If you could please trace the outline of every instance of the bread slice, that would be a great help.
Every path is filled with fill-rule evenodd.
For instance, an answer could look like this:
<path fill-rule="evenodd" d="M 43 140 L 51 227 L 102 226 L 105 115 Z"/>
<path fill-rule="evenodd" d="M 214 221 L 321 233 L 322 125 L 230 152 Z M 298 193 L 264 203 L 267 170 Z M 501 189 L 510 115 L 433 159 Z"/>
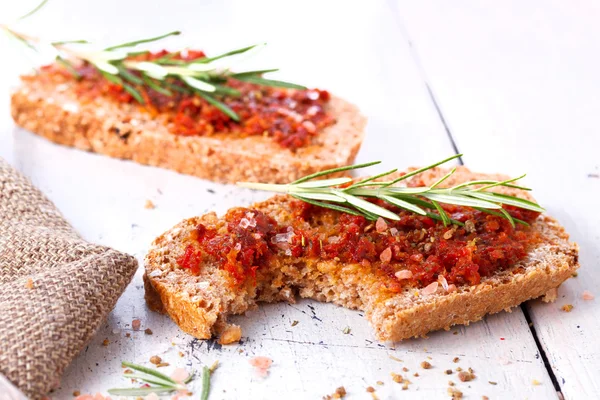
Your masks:
<path fill-rule="evenodd" d="M 54 79 L 37 76 L 24 77 L 22 85 L 13 93 L 11 101 L 11 112 L 16 124 L 56 143 L 123 159 L 129 159 L 139 163 L 161 167 L 219 182 L 254 181 L 280 183 L 293 181 L 304 175 L 352 163 L 362 143 L 366 121 L 355 105 L 333 96 L 328 105 L 327 112 L 334 116 L 337 122 L 318 133 L 313 143 L 294 152 L 281 146 L 270 138 L 259 136 L 240 137 L 233 134 L 224 133 L 207 136 L 179 136 L 169 133 L 168 128 L 134 104 L 122 104 L 100 96 L 91 103 L 79 101 L 74 89 L 74 83 L 59 76 Z"/>
<path fill-rule="evenodd" d="M 569 242 L 567 232 L 551 217 L 541 214 L 530 228 L 539 235 L 540 241 L 530 251 L 524 260 L 482 280 L 479 284 L 459 286 L 452 294 L 442 290 L 426 295 L 423 289 L 405 288 L 399 294 L 380 289 L 385 286 L 384 278 L 360 264 L 281 256 L 271 262 L 269 268 L 259 268 L 256 274 L 256 284 L 251 282 L 240 288 L 232 289 L 230 273 L 207 263 L 202 264 L 199 276 L 179 267 L 177 260 L 183 253 L 191 233 L 199 223 L 209 226 L 222 227 L 225 222 L 212 213 L 203 216 L 184 220 L 155 240 L 146 258 L 145 285 L 147 302 L 151 309 L 167 313 L 183 330 L 198 338 L 208 339 L 225 328 L 228 314 L 241 314 L 256 306 L 258 302 L 293 301 L 296 295 L 364 311 L 378 338 L 383 341 L 394 341 L 425 335 L 429 332 L 479 320 L 487 314 L 508 310 L 527 300 L 542 296 L 570 277 L 578 267 L 578 246 Z M 253 205 L 252 209 L 264 212 L 282 225 L 291 218 L 294 199 L 287 196 L 277 196 Z M 498 175 L 476 174 L 461 166 L 444 184 L 451 185 L 474 179 L 507 179 Z M 447 172 L 443 169 L 436 168 L 418 176 L 419 184 L 431 184 Z M 517 190 L 502 188 L 501 191 L 516 194 Z M 527 193 L 519 192 L 518 196 L 531 198 Z"/>

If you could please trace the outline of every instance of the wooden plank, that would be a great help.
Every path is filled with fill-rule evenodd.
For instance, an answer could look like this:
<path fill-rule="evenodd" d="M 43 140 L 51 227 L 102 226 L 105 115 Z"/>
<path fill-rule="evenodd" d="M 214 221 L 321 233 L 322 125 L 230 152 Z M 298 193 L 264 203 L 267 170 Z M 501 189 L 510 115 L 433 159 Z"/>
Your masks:
<path fill-rule="evenodd" d="M 600 348 L 596 337 L 600 327 L 600 311 L 596 301 L 583 301 L 582 294 L 585 289 L 599 294 L 600 274 L 597 269 L 600 253 L 597 243 L 600 236 L 600 214 L 596 211 L 600 190 L 598 149 L 600 145 L 599 125 L 600 83 L 597 76 L 600 60 L 595 54 L 600 46 L 599 7 L 592 1 L 581 1 L 576 4 L 560 2 L 502 2 L 490 8 L 474 1 L 465 1 L 460 8 L 454 3 L 427 1 L 417 3 L 400 1 L 398 8 L 421 64 L 461 151 L 466 152 L 465 161 L 475 169 L 507 172 L 513 174 L 528 173 L 527 184 L 533 187 L 537 198 L 564 225 L 581 247 L 581 269 L 576 279 L 571 279 L 560 288 L 558 301 L 552 305 L 534 301 L 527 304 L 533 323 L 565 398 L 599 398 L 600 386 L 597 377 L 600 370 Z M 571 314 L 560 309 L 565 304 L 575 305 Z"/>
<path fill-rule="evenodd" d="M 333 392 L 337 386 L 345 386 L 352 398 L 365 398 L 367 386 L 374 386 L 379 399 L 392 399 L 406 395 L 401 386 L 391 381 L 390 372 L 400 373 L 412 381 L 408 392 L 415 398 L 445 397 L 449 379 L 470 396 L 552 398 L 556 395 L 521 311 L 496 315 L 472 325 L 434 334 L 428 339 L 406 341 L 396 345 L 377 343 L 361 313 L 305 300 L 293 305 L 279 304 L 263 306 L 257 311 L 235 319 L 244 329 L 244 343 L 223 348 L 210 341 L 198 341 L 182 333 L 168 318 L 148 311 L 144 303 L 140 270 L 104 326 L 67 372 L 55 398 L 68 398 L 75 389 L 88 393 L 130 384 L 119 376 L 121 359 L 144 363 L 153 355 L 159 355 L 172 365 L 196 369 L 219 358 L 222 365 L 213 378 L 215 398 L 317 398 Z M 307 2 L 298 7 L 276 2 L 252 2 L 202 3 L 193 7 L 181 0 L 169 1 L 169 21 L 142 1 L 125 2 L 112 0 L 87 4 L 70 0 L 59 6 L 53 4 L 35 20 L 34 29 L 58 38 L 103 35 L 98 39 L 103 43 L 154 34 L 156 25 L 165 30 L 180 28 L 211 44 L 211 49 L 221 49 L 268 39 L 271 48 L 257 58 L 255 66 L 281 66 L 282 78 L 319 85 L 356 102 L 370 118 L 368 135 L 358 160 L 385 159 L 385 167 L 417 165 L 441 159 L 453 151 L 418 70 L 389 5 L 381 3 Z M 0 155 L 13 154 L 13 163 L 33 179 L 53 200 L 85 238 L 135 254 L 141 262 L 152 238 L 183 218 L 213 210 L 221 213 L 231 206 L 247 204 L 264 196 L 227 186 L 56 146 L 22 130 L 15 130 L 12 149 L 0 149 Z M 274 359 L 271 376 L 264 381 L 256 376 L 247 360 L 257 354 Z M 446 376 L 443 370 L 472 367 L 479 378 L 469 383 L 459 383 L 455 372 Z M 155 334 L 131 331 L 131 320 L 139 317 Z M 113 20 L 114 9 L 129 15 L 126 23 Z M 429 357 L 434 368 L 425 372 L 418 365 Z M 158 206 L 153 211 L 143 208 L 146 198 Z M 543 383 L 539 386 L 531 386 L 531 378 Z M 42 16 L 50 14 L 52 27 Z M 350 327 L 351 333 L 343 334 L 344 327 Z"/>

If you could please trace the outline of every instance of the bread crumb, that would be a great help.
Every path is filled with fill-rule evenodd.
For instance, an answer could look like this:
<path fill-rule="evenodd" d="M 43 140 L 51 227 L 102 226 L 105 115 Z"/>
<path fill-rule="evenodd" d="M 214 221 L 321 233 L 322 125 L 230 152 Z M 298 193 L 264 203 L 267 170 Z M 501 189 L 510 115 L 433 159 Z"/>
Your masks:
<path fill-rule="evenodd" d="M 388 355 L 390 359 L 394 360 L 395 361 L 402 362 L 404 361 L 392 355 Z"/>
<path fill-rule="evenodd" d="M 156 365 L 157 367 L 157 368 L 169 366 L 170 364 L 166 362 L 162 362 Z"/>
<path fill-rule="evenodd" d="M 453 399 L 462 399 L 463 395 L 463 393 L 459 390 L 455 388 L 451 387 L 449 387 L 447 391 L 448 391 L 448 393 L 452 398 Z"/>
<path fill-rule="evenodd" d="M 459 357 L 455 357 L 453 360 L 454 363 L 456 363 L 460 361 L 460 358 Z"/>
<path fill-rule="evenodd" d="M 493 385 L 497 385 L 497 382 L 492 381 L 488 381 L 489 384 Z"/>
<path fill-rule="evenodd" d="M 129 338 L 131 335 L 128 331 L 125 335 L 125 337 Z"/>
<path fill-rule="evenodd" d="M 344 334 L 348 334 L 351 333 L 351 328 L 348 326 L 346 326 L 343 331 Z"/>
<path fill-rule="evenodd" d="M 153 209 L 155 208 L 155 204 L 150 200 L 146 200 L 144 207 L 144 208 L 149 209 Z"/>
<path fill-rule="evenodd" d="M 72 395 L 75 397 L 79 396 L 81 394 L 79 390 L 74 390 L 76 391 L 73 391 Z"/>
<path fill-rule="evenodd" d="M 458 372 L 462 371 L 462 369 L 460 366 L 456 368 L 457 373 Z"/>
<path fill-rule="evenodd" d="M 425 361 L 421 362 L 420 366 L 424 369 L 428 369 L 432 368 L 432 366 L 428 361 Z"/>
<path fill-rule="evenodd" d="M 586 290 L 582 293 L 582 296 L 583 300 L 593 300 L 595 297 L 592 293 Z"/>
<path fill-rule="evenodd" d="M 552 302 L 554 302 L 557 298 L 558 294 L 558 290 L 557 288 L 553 288 L 547 291 L 542 299 L 542 301 L 547 303 Z"/>
<path fill-rule="evenodd" d="M 482 400 L 489 400 L 489 397 L 484 395 L 482 396 Z"/>
<path fill-rule="evenodd" d="M 241 327 L 234 325 L 227 325 L 227 327 L 222 331 L 218 340 L 218 344 L 226 345 L 239 342 L 241 338 L 242 332 Z"/>
<path fill-rule="evenodd" d="M 403 377 L 399 374 L 393 373 L 393 372 L 391 373 L 392 379 L 395 383 L 402 383 L 404 381 Z"/>
<path fill-rule="evenodd" d="M 136 331 L 140 329 L 141 325 L 141 320 L 139 319 L 134 319 L 132 322 L 132 329 Z"/>
<path fill-rule="evenodd" d="M 323 400 L 327 400 L 340 399 L 344 398 L 346 395 L 347 394 L 345 388 L 342 386 L 336 389 L 333 395 L 328 395 L 323 397 Z"/>
<path fill-rule="evenodd" d="M 454 372 L 450 369 L 446 369 L 448 370 L 445 370 L 445 374 L 448 375 L 450 375 Z"/>
<path fill-rule="evenodd" d="M 384 385 L 384 382 L 380 381 L 377 381 L 376 384 L 380 386 Z"/>
<path fill-rule="evenodd" d="M 417 371 L 416 374 L 415 372 L 413 376 L 418 377 L 419 377 L 419 375 Z"/>
<path fill-rule="evenodd" d="M 533 379 L 532 382 L 533 385 L 536 386 L 541 385 L 541 382 L 535 379 Z"/>
<path fill-rule="evenodd" d="M 578 272 L 574 272 L 572 275 L 573 279 L 574 278 L 578 277 Z"/>
<path fill-rule="evenodd" d="M 404 380 L 402 387 L 402 390 L 408 390 L 408 387 L 411 382 L 408 380 Z"/>
<path fill-rule="evenodd" d="M 34 287 L 34 283 L 32 279 L 30 278 L 28 278 L 25 284 L 25 288 L 29 289 L 33 289 Z"/>
<path fill-rule="evenodd" d="M 144 330 L 144 333 L 148 335 L 152 335 L 153 333 L 153 331 L 149 328 L 148 328 Z"/>
<path fill-rule="evenodd" d="M 467 382 L 472 380 L 475 379 L 475 375 L 471 372 L 467 371 L 461 371 L 460 373 L 459 371 L 458 377 L 461 382 Z"/>
<path fill-rule="evenodd" d="M 105 347 L 108 346 L 110 342 L 108 338 L 107 338 L 103 340 L 102 345 L 103 346 Z"/>
<path fill-rule="evenodd" d="M 180 353 L 178 353 L 180 357 L 184 357 L 184 353 L 180 351 L 178 352 Z"/>
<path fill-rule="evenodd" d="M 161 357 L 155 355 L 151 357 L 150 356 L 149 362 L 155 365 L 156 365 L 160 364 L 162 361 Z"/>
<path fill-rule="evenodd" d="M 571 312 L 573 308 L 574 308 L 572 304 L 565 304 L 561 309 L 566 312 Z"/>
<path fill-rule="evenodd" d="M 297 325 L 299 322 L 300 321 L 294 320 L 291 324 L 292 327 Z"/>
<path fill-rule="evenodd" d="M 376 390 L 371 386 L 370 386 L 366 388 L 366 391 L 370 393 L 372 393 Z"/>
<path fill-rule="evenodd" d="M 448 385 L 450 386 L 454 386 L 456 384 L 452 381 L 448 381 Z"/>

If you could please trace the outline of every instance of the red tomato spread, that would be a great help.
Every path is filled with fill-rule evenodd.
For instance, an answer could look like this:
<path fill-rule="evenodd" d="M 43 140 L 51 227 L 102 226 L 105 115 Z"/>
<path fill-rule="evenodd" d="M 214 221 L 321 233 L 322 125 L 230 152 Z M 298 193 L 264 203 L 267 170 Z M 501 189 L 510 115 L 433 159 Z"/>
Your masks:
<path fill-rule="evenodd" d="M 239 117 L 240 121 L 236 122 L 216 107 L 197 95 L 176 90 L 184 87 L 183 83 L 167 77 L 167 82 L 171 87 L 171 95 L 159 93 L 146 85 L 134 85 L 144 100 L 143 108 L 153 116 L 167 124 L 172 134 L 186 136 L 204 136 L 216 133 L 226 133 L 241 136 L 268 136 L 283 147 L 294 150 L 311 144 L 312 140 L 322 129 L 335 123 L 335 119 L 326 110 L 330 97 L 329 92 L 316 89 L 308 90 L 299 90 L 271 87 L 244 82 L 230 78 L 220 85 L 240 91 L 240 96 L 214 94 L 218 99 L 234 111 Z M 76 90 L 82 100 L 92 100 L 100 96 L 106 96 L 118 102 L 136 104 L 137 100 L 119 84 L 111 83 L 95 68 L 88 64 L 84 64 L 76 69 L 81 78 L 77 82 Z M 171 59 L 186 61 L 204 58 L 205 54 L 200 51 L 188 51 L 184 54 L 176 53 Z M 153 60 L 169 55 L 167 51 L 135 56 L 136 61 Z M 43 71 L 60 74 L 73 80 L 73 75 L 64 68 L 53 66 L 43 67 Z"/>
<path fill-rule="evenodd" d="M 421 288 L 439 280 L 445 285 L 476 285 L 481 279 L 513 265 L 526 257 L 528 250 L 539 240 L 529 227 L 517 224 L 514 228 L 506 219 L 466 207 L 442 205 L 452 219 L 462 222 L 464 226 L 453 225 L 446 227 L 430 218 L 401 210 L 382 202 L 378 204 L 399 214 L 400 221 L 379 220 L 375 222 L 356 216 L 318 207 L 299 201 L 293 201 L 289 206 L 293 211 L 292 223 L 279 224 L 272 218 L 259 210 L 240 208 L 230 210 L 224 217 L 227 226 L 217 231 L 198 224 L 195 240 L 179 261 L 180 267 L 198 270 L 202 259 L 208 259 L 229 272 L 237 284 L 255 275 L 257 269 L 268 268 L 273 257 L 302 257 L 319 260 L 335 260 L 344 263 L 357 263 L 389 278 L 388 288 L 396 292 L 408 285 Z M 506 210 L 515 218 L 531 223 L 538 217 L 538 213 L 508 206 Z"/>

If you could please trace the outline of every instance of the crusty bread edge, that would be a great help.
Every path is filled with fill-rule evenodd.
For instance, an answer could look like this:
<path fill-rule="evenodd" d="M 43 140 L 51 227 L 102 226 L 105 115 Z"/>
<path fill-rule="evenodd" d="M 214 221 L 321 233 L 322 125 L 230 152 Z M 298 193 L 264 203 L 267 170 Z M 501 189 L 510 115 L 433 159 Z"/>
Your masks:
<path fill-rule="evenodd" d="M 279 183 L 286 183 L 315 172 L 351 164 L 355 158 L 363 140 L 366 119 L 355 106 L 333 95 L 327 108 L 338 121 L 318 134 L 317 144 L 293 152 L 280 146 L 269 138 L 254 136 L 242 138 L 232 138 L 225 134 L 196 137 L 186 137 L 169 134 L 166 128 L 135 107 L 128 105 L 120 105 L 106 99 L 98 99 L 94 104 L 81 105 L 68 88 L 59 92 L 57 88 L 35 80 L 27 81 L 11 95 L 11 114 L 16 124 L 56 143 L 123 159 L 129 159 L 141 164 L 156 166 L 219 182 L 255 181 Z"/>

